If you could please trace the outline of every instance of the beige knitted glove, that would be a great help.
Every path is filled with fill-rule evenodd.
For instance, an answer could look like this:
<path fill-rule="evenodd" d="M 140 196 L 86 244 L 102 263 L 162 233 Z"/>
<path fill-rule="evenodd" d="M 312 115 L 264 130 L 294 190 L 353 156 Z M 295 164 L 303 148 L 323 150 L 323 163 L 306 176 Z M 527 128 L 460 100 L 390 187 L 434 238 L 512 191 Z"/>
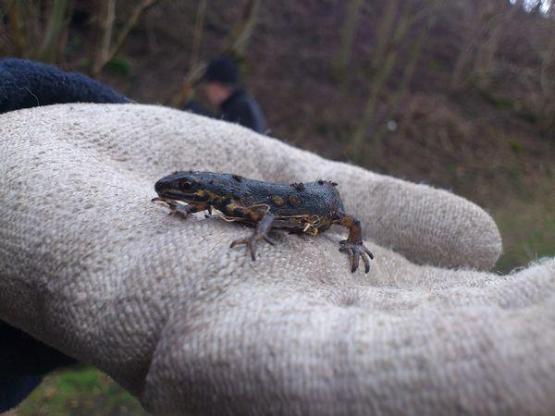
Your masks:
<path fill-rule="evenodd" d="M 332 162 L 230 124 L 156 106 L 75 104 L 41 107 L 0 115 L 0 317 L 64 352 L 105 371 L 142 400 L 146 408 L 157 414 L 247 415 L 252 414 L 319 415 L 421 414 L 553 414 L 555 401 L 555 260 L 548 260 L 506 277 L 474 270 L 491 268 L 502 249 L 498 230 L 489 216 L 477 206 L 447 192 L 378 175 L 342 163 Z M 263 180 L 299 182 L 321 178 L 337 181 L 347 210 L 361 220 L 367 245 L 375 254 L 370 274 L 350 273 L 348 257 L 337 249 L 345 230 L 331 230 L 318 237 L 282 235 L 276 246 L 260 243 L 254 263 L 243 249 L 229 249 L 230 241 L 253 232 L 249 228 L 196 214 L 185 221 L 151 202 L 154 182 L 165 174 L 182 169 L 225 171 Z"/>

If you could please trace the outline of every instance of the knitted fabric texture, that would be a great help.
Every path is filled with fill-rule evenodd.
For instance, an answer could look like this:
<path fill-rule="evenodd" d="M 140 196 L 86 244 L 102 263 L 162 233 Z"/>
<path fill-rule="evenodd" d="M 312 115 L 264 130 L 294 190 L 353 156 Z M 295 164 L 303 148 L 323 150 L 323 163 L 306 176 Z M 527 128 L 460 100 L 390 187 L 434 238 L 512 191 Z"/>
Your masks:
<path fill-rule="evenodd" d="M 102 369 L 136 396 L 153 414 L 238 415 L 499 414 L 552 414 L 555 407 L 555 259 L 548 259 L 505 277 L 488 272 L 501 252 L 500 234 L 491 218 L 479 207 L 448 192 L 379 175 L 342 163 L 332 162 L 235 125 L 161 107 L 134 105 L 65 104 L 17 111 L 0 115 L 0 318 L 73 357 Z M 316 237 L 281 234 L 275 246 L 260 242 L 255 263 L 242 248 L 229 249 L 231 240 L 251 234 L 252 229 L 196 214 L 184 221 L 151 202 L 154 181 L 173 171 L 188 169 L 230 172 L 262 180 L 298 182 L 322 178 L 336 181 L 347 211 L 361 220 L 366 244 L 375 254 L 370 274 L 350 273 L 348 257 L 337 249 L 346 232 L 337 228 Z"/>

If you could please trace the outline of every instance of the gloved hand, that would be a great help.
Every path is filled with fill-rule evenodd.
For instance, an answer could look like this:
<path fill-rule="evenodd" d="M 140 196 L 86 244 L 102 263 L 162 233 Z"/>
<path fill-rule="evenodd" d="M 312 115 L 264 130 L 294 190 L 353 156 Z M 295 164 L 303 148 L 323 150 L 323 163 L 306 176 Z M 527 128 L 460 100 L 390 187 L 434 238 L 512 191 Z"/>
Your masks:
<path fill-rule="evenodd" d="M 26 108 L 59 103 L 78 102 L 117 103 L 127 103 L 131 100 L 107 86 L 81 74 L 63 71 L 53 66 L 34 61 L 15 58 L 1 58 L 0 63 L 0 113 Z M 46 345 L 0 320 L 0 402 L 0 413 L 16 406 L 41 382 L 42 375 L 60 366 L 70 365 L 74 363 L 73 359 Z"/>
<path fill-rule="evenodd" d="M 411 414 L 549 414 L 555 407 L 555 259 L 547 260 L 505 277 L 482 271 L 491 268 L 502 249 L 498 231 L 490 216 L 473 204 L 447 192 L 375 174 L 350 165 L 328 161 L 231 124 L 156 106 L 65 104 L 0 114 L 0 318 L 79 360 L 98 366 L 138 397 L 154 414 L 255 414 L 322 415 Z M 370 273 L 350 273 L 348 257 L 337 249 L 345 230 L 331 230 L 318 237 L 282 235 L 275 247 L 260 242 L 255 263 L 243 248 L 229 249 L 230 241 L 250 234 L 252 229 L 196 214 L 184 221 L 151 202 L 154 181 L 173 171 L 186 169 L 225 171 L 263 180 L 299 182 L 322 178 L 337 181 L 347 211 L 361 219 L 366 244 L 375 255 Z"/>

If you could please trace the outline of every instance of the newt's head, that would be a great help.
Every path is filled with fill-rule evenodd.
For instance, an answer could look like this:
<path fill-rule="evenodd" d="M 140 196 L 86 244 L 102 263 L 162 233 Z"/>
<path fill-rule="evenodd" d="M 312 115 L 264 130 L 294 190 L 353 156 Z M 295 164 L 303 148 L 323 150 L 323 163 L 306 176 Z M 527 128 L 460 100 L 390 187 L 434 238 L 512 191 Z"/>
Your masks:
<path fill-rule="evenodd" d="M 187 202 L 201 202 L 207 200 L 206 183 L 200 172 L 184 171 L 175 172 L 158 180 L 155 185 L 155 190 L 161 199 L 182 201 Z"/>
<path fill-rule="evenodd" d="M 179 171 L 171 174 L 160 179 L 155 185 L 155 190 L 161 199 L 170 200 L 181 201 L 189 203 L 195 203 L 208 202 L 218 198 L 232 194 L 234 189 L 241 184 L 242 178 L 236 175 L 209 172 L 187 171 Z"/>

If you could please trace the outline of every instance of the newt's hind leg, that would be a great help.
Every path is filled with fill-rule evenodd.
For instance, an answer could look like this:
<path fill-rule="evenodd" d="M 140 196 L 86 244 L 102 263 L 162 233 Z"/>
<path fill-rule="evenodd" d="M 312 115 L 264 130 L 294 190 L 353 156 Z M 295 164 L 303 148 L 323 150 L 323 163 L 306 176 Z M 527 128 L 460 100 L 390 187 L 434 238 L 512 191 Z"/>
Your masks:
<path fill-rule="evenodd" d="M 348 215 L 344 215 L 337 223 L 344 226 L 349 229 L 348 239 L 340 241 L 340 251 L 348 254 L 351 264 L 351 271 L 355 272 L 358 268 L 361 257 L 365 265 L 365 273 L 368 273 L 370 269 L 370 262 L 369 260 L 374 258 L 373 254 L 370 251 L 363 243 L 362 240 L 360 221 Z"/>
<path fill-rule="evenodd" d="M 268 234 L 271 229 L 274 218 L 275 218 L 273 214 L 267 212 L 257 224 L 254 233 L 247 239 L 242 239 L 233 241 L 230 246 L 232 248 L 238 245 L 245 244 L 249 250 L 253 261 L 256 260 L 256 245 L 257 241 L 263 239 L 272 245 L 275 243 L 268 237 Z"/>

